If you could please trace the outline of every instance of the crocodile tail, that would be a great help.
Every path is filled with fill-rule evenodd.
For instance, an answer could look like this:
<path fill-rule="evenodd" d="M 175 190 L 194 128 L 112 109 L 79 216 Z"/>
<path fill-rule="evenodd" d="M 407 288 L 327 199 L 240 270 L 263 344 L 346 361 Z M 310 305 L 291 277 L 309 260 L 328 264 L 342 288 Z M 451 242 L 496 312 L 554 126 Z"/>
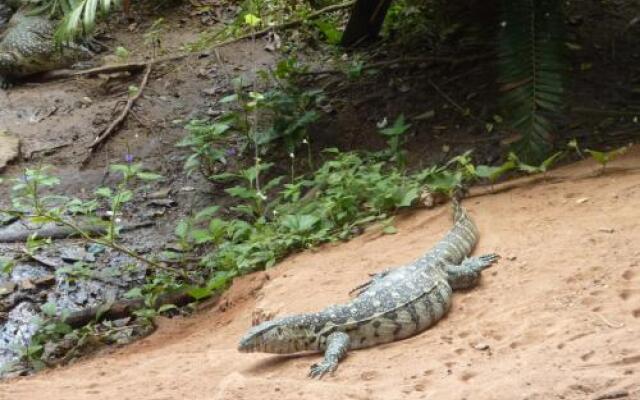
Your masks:
<path fill-rule="evenodd" d="M 453 215 L 454 223 L 455 223 L 466 217 L 466 213 L 464 209 L 461 204 L 460 199 L 456 196 L 452 196 L 451 201 L 452 201 L 453 211 Z"/>

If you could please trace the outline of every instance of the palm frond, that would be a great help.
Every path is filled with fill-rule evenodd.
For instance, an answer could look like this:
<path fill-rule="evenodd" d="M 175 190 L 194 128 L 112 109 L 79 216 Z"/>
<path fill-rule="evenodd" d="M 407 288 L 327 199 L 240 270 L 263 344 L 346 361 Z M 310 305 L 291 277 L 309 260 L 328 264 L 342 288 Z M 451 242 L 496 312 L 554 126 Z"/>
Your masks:
<path fill-rule="evenodd" d="M 552 135 L 556 128 L 551 119 L 563 109 L 565 60 L 563 56 L 563 22 L 561 2 L 557 0 L 502 0 L 503 20 L 501 24 L 503 28 L 499 42 L 499 80 L 501 84 L 501 103 L 507 114 L 507 120 L 511 126 L 521 137 L 514 145 L 514 151 L 524 160 L 535 163 L 544 159 L 552 149 Z"/>

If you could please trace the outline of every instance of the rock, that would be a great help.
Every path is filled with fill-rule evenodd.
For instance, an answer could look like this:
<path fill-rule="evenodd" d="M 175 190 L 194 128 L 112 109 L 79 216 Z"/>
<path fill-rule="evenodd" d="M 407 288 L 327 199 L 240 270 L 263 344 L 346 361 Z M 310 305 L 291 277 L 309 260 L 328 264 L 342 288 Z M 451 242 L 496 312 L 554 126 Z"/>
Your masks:
<path fill-rule="evenodd" d="M 0 214 L 0 226 L 8 225 L 18 220 L 18 217 L 16 216 L 4 214 Z"/>
<path fill-rule="evenodd" d="M 10 294 L 14 292 L 16 288 L 16 283 L 12 282 L 6 282 L 1 284 L 0 285 L 0 296 L 5 296 Z"/>
<path fill-rule="evenodd" d="M 33 283 L 37 286 L 50 286 L 55 284 L 56 283 L 56 279 L 54 275 L 45 275 L 34 280 Z"/>
<path fill-rule="evenodd" d="M 3 130 L 0 129 L 0 171 L 4 169 L 8 163 L 12 161 L 17 158 L 20 152 L 20 140 L 16 137 Z"/>
<path fill-rule="evenodd" d="M 475 349 L 481 351 L 485 351 L 490 349 L 490 345 L 484 342 L 481 342 L 471 346 Z"/>
<path fill-rule="evenodd" d="M 580 198 L 576 200 L 577 205 L 578 204 L 582 204 L 587 202 L 588 200 L 589 202 L 589 198 L 583 197 L 584 198 Z"/>
<path fill-rule="evenodd" d="M 161 199 L 153 199 L 148 202 L 149 206 L 158 207 L 171 208 L 176 206 L 177 202 L 174 200 L 170 198 L 165 198 Z"/>
<path fill-rule="evenodd" d="M 148 194 L 147 197 L 149 199 L 158 199 L 167 198 L 171 192 L 171 188 L 167 186 L 167 188 L 160 189 L 154 192 Z"/>
<path fill-rule="evenodd" d="M 61 250 L 60 258 L 61 257 L 63 261 L 70 263 L 74 263 L 78 261 L 93 262 L 96 260 L 94 254 L 86 251 L 82 248 L 76 247 L 68 247 Z"/>
<path fill-rule="evenodd" d="M 86 251 L 94 255 L 100 254 L 105 252 L 105 246 L 104 246 L 100 244 L 92 243 L 93 244 L 89 244 L 86 248 Z"/>
<path fill-rule="evenodd" d="M 36 285 L 29 279 L 25 279 L 21 281 L 20 281 L 18 285 L 19 285 L 20 289 L 24 291 L 28 291 L 36 289 Z"/>

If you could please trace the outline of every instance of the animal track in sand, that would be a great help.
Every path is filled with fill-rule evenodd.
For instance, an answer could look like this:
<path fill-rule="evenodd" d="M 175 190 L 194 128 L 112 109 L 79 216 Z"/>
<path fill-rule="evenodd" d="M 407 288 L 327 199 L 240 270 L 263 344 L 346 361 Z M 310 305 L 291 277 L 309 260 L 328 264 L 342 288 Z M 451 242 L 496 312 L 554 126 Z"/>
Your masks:
<path fill-rule="evenodd" d="M 635 275 L 634 271 L 630 270 L 626 270 L 622 275 L 622 278 L 626 280 L 631 280 Z"/>

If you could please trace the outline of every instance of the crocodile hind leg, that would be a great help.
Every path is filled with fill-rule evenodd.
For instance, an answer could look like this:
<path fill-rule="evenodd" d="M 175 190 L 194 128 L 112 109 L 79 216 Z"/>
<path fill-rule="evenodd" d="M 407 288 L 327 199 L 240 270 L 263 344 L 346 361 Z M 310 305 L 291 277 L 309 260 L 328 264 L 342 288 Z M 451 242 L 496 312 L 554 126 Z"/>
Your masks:
<path fill-rule="evenodd" d="M 454 264 L 445 265 L 444 269 L 445 269 L 449 283 L 453 289 L 463 289 L 470 288 L 476 285 L 480 277 L 481 271 L 487 268 L 500 258 L 497 254 L 492 253 L 480 256 L 467 258 L 459 265 L 452 265 Z"/>
<path fill-rule="evenodd" d="M 323 362 L 312 365 L 309 374 L 310 377 L 315 378 L 322 378 L 327 373 L 333 372 L 337 367 L 340 360 L 346 355 L 349 348 L 350 338 L 345 332 L 332 332 L 327 338 L 327 344 Z"/>

